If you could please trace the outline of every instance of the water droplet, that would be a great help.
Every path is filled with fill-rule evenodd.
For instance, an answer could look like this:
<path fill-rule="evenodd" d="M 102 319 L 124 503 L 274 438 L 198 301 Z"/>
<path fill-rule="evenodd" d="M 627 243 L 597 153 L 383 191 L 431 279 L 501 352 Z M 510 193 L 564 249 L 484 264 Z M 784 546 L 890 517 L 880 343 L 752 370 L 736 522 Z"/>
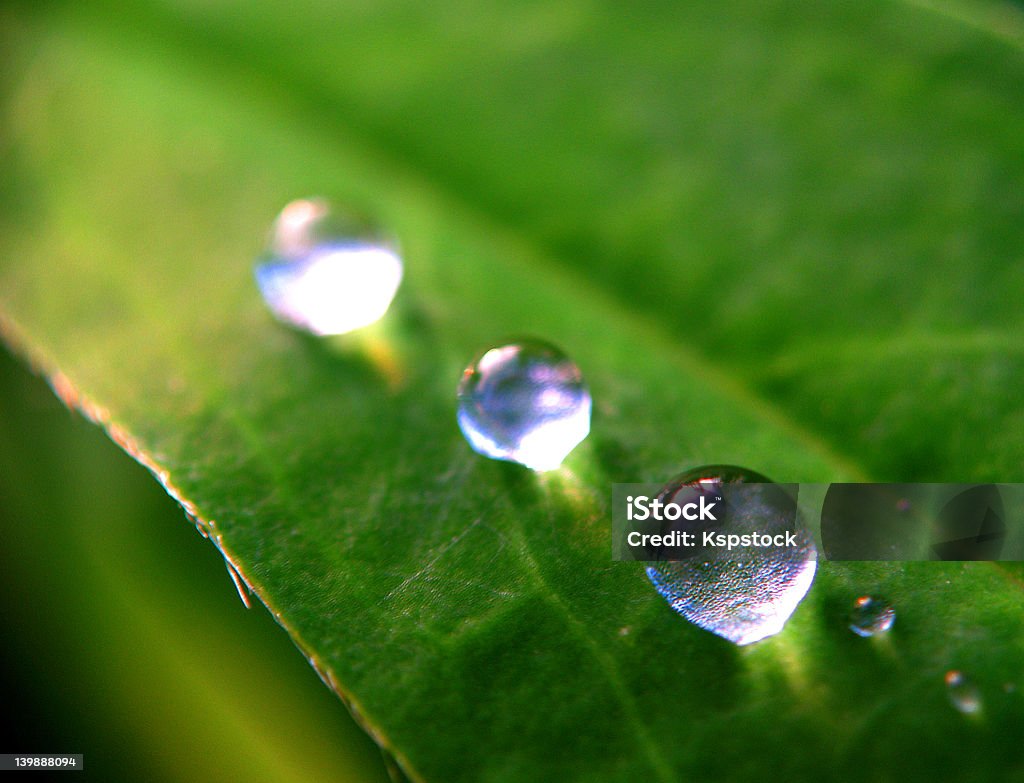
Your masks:
<path fill-rule="evenodd" d="M 256 265 L 255 276 L 262 295 L 275 317 L 284 322 L 318 335 L 342 334 L 373 323 L 383 316 L 394 297 L 402 277 L 403 265 L 396 251 L 386 240 L 372 235 L 364 228 L 336 213 L 323 200 L 299 200 L 286 205 L 276 220 L 270 245 L 270 256 Z"/>
<path fill-rule="evenodd" d="M 894 609 L 886 601 L 868 596 L 860 596 L 855 602 L 849 617 L 849 629 L 861 637 L 868 637 L 888 631 L 892 626 L 896 615 Z"/>
<path fill-rule="evenodd" d="M 950 701 L 957 710 L 966 714 L 971 714 L 979 712 L 982 705 L 980 692 L 970 679 L 959 670 L 949 670 L 944 677 Z"/>
<path fill-rule="evenodd" d="M 566 456 L 588 435 L 590 426 L 591 400 L 578 367 L 559 349 L 538 340 L 522 340 L 486 350 L 465 369 L 458 390 L 458 424 L 472 448 L 487 457 L 516 462 L 538 471 L 558 468 Z"/>
<path fill-rule="evenodd" d="M 745 495 L 747 508 L 730 509 L 728 533 L 793 531 L 797 542 L 796 546 L 762 548 L 752 547 L 733 550 L 734 557 L 700 561 L 686 560 L 663 562 L 647 568 L 648 578 L 673 609 L 691 622 L 738 645 L 750 644 L 780 632 L 811 586 L 816 568 L 817 551 L 812 538 L 797 516 L 795 498 L 759 474 L 732 466 L 709 466 L 688 472 L 668 483 L 658 496 L 664 502 L 676 498 L 684 491 L 690 499 L 695 492 L 720 496 L 724 485 L 739 483 L 758 485 Z"/>

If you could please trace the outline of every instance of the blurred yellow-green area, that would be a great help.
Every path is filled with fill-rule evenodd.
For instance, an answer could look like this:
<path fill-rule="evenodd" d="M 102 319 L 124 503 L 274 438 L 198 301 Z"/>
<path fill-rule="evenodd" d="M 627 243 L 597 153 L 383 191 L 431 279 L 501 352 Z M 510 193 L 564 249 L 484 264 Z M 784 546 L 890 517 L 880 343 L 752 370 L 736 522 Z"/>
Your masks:
<path fill-rule="evenodd" d="M 87 779 L 107 781 L 385 781 L 387 777 L 381 754 L 257 601 L 246 611 L 216 549 L 203 538 L 147 471 L 133 462 L 96 427 L 65 408 L 45 385 L 0 349 L 0 614 L 3 624 L 3 728 L 0 732 L 0 753 L 83 753 Z"/>

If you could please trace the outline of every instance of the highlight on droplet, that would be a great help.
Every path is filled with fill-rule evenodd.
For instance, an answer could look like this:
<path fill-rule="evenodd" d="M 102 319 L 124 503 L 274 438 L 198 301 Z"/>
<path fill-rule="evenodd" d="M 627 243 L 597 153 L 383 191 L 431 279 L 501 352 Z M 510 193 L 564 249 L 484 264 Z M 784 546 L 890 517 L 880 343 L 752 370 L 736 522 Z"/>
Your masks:
<path fill-rule="evenodd" d="M 981 711 L 982 703 L 980 691 L 969 677 L 959 670 L 950 670 L 945 674 L 944 679 L 951 704 L 960 712 L 966 714 L 973 714 Z"/>
<path fill-rule="evenodd" d="M 849 629 L 861 637 L 868 637 L 887 632 L 892 626 L 896 617 L 895 609 L 886 601 L 873 596 L 863 595 L 856 599 L 849 616 Z"/>
<path fill-rule="evenodd" d="M 703 496 L 720 499 L 724 485 L 749 484 L 749 492 L 735 494 L 726 532 L 735 533 L 791 531 L 795 533 L 795 545 L 737 550 L 735 557 L 727 559 L 695 559 L 659 562 L 646 568 L 648 579 L 673 610 L 690 622 L 737 645 L 747 645 L 779 633 L 809 591 L 816 571 L 817 550 L 812 537 L 799 519 L 795 498 L 763 476 L 747 469 L 726 465 L 712 465 L 691 470 L 668 482 L 657 495 L 663 503 L 685 504 Z M 740 498 L 743 505 L 736 507 L 735 501 Z"/>
<path fill-rule="evenodd" d="M 576 364 L 557 348 L 541 340 L 525 339 L 490 348 L 481 353 L 464 371 L 457 390 L 457 423 L 474 451 L 490 458 L 519 463 L 536 471 L 557 469 L 569 453 L 586 438 L 590 431 L 591 398 Z"/>
<path fill-rule="evenodd" d="M 288 203 L 274 223 L 269 256 L 256 265 L 255 277 L 264 300 L 277 320 L 319 336 L 342 334 L 364 327 L 380 319 L 388 310 L 402 280 L 404 264 L 392 244 L 367 232 L 351 220 L 340 216 L 322 199 L 305 199 Z"/>

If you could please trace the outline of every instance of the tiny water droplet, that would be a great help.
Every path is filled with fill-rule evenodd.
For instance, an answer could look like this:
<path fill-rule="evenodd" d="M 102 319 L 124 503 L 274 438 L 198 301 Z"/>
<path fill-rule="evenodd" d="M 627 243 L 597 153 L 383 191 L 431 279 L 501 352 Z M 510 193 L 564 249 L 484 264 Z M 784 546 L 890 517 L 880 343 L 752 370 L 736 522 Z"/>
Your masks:
<path fill-rule="evenodd" d="M 883 600 L 869 596 L 861 596 L 855 600 L 854 605 L 849 617 L 849 629 L 861 637 L 868 637 L 888 631 L 893 625 L 896 615 L 892 606 Z"/>
<path fill-rule="evenodd" d="M 953 706 L 959 711 L 966 714 L 972 714 L 980 711 L 982 702 L 979 690 L 968 677 L 958 670 L 949 670 L 945 676 L 945 681 L 949 698 Z"/>
<path fill-rule="evenodd" d="M 747 497 L 747 508 L 732 509 L 730 517 L 732 526 L 724 532 L 741 534 L 756 531 L 770 534 L 790 529 L 795 535 L 797 545 L 766 548 L 749 547 L 737 550 L 735 558 L 702 561 L 686 560 L 659 563 L 646 569 L 648 578 L 673 609 L 689 621 L 738 645 L 750 644 L 780 632 L 811 586 L 816 569 L 817 552 L 813 540 L 797 515 L 796 501 L 768 479 L 752 471 L 732 466 L 708 466 L 685 473 L 667 484 L 658 495 L 664 503 L 685 491 L 690 500 L 696 492 L 721 497 L 723 485 L 738 483 L 767 485 Z"/>
<path fill-rule="evenodd" d="M 578 367 L 559 349 L 539 340 L 521 340 L 485 351 L 466 368 L 459 385 L 457 419 L 460 428 L 472 448 L 479 453 L 490 458 L 518 462 L 538 472 L 558 468 L 564 459 L 590 432 L 591 398 Z"/>
<path fill-rule="evenodd" d="M 256 265 L 255 274 L 262 296 L 276 318 L 290 325 L 318 335 L 342 334 L 376 322 L 387 311 L 402 279 L 403 264 L 395 249 L 386 241 L 331 210 L 324 200 L 314 199 L 290 202 L 282 211 L 275 222 L 270 247 L 270 256 Z"/>

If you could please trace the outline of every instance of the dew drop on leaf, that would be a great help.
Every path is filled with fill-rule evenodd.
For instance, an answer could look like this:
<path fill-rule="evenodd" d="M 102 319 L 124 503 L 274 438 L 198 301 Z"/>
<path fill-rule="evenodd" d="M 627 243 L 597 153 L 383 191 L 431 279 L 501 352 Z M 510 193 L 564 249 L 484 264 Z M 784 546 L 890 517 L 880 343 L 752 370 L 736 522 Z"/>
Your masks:
<path fill-rule="evenodd" d="M 980 692 L 971 680 L 959 670 L 949 670 L 944 677 L 950 702 L 959 711 L 966 714 L 973 714 L 980 711 L 982 704 Z"/>
<path fill-rule="evenodd" d="M 380 319 L 390 306 L 402 279 L 403 263 L 391 243 L 334 211 L 322 199 L 294 200 L 282 210 L 274 224 L 268 257 L 262 258 L 255 268 L 256 281 L 265 301 L 277 320 L 320 336 L 345 333 L 368 325 Z"/>
<path fill-rule="evenodd" d="M 490 458 L 516 462 L 538 471 L 552 470 L 560 466 L 565 457 L 588 435 L 590 427 L 591 398 L 578 367 L 563 352 L 551 345 L 537 340 L 521 340 L 485 350 L 465 370 L 458 387 L 457 421 L 470 446 L 477 452 Z"/>
<path fill-rule="evenodd" d="M 868 637 L 888 631 L 893 625 L 896 615 L 895 611 L 889 603 L 881 599 L 865 595 L 858 597 L 855 601 L 849 617 L 849 629 L 861 637 Z"/>
<path fill-rule="evenodd" d="M 739 508 L 731 507 L 726 533 L 742 534 L 756 532 L 771 534 L 787 530 L 795 532 L 796 544 L 791 546 L 747 547 L 736 550 L 728 557 L 700 558 L 658 563 L 646 568 L 648 578 L 673 609 L 689 621 L 738 645 L 750 644 L 780 632 L 811 586 L 816 569 L 817 551 L 813 540 L 798 516 L 795 496 L 763 476 L 735 466 L 708 466 L 685 473 L 666 484 L 658 496 L 664 502 L 690 500 L 701 492 L 720 497 L 723 485 L 750 484 L 749 490 L 735 496 L 742 499 Z"/>

